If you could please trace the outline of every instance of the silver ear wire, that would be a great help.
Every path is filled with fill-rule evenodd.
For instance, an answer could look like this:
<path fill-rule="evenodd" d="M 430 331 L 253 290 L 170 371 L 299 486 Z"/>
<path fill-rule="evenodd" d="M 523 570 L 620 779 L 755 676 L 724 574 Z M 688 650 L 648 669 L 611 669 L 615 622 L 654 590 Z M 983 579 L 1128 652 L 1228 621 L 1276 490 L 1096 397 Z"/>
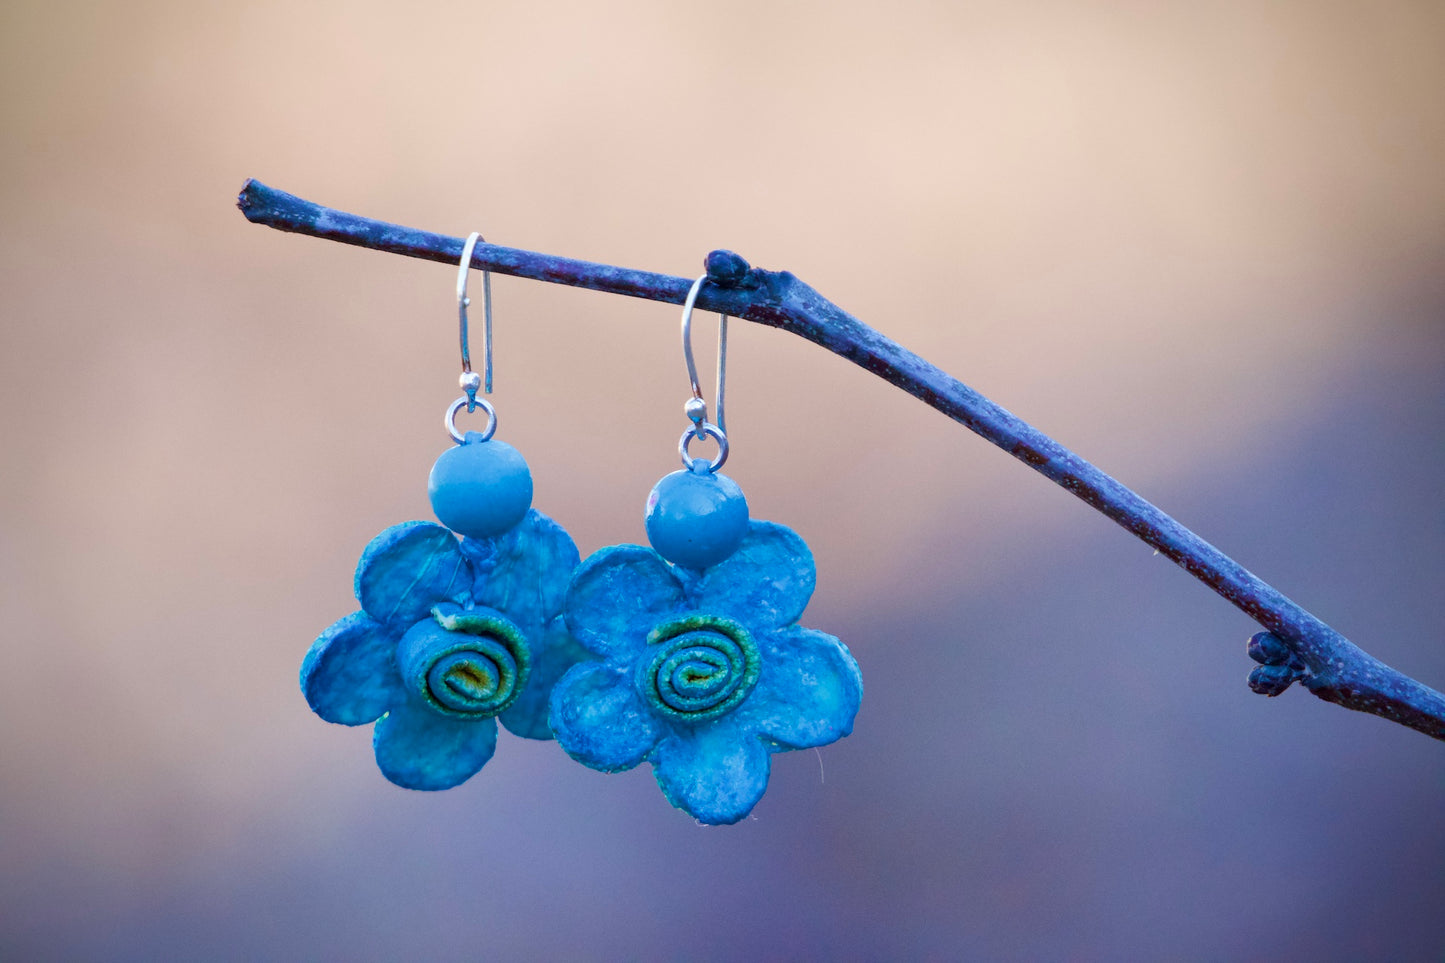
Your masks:
<path fill-rule="evenodd" d="M 483 335 L 484 377 L 479 379 L 472 371 L 469 348 L 467 308 L 471 302 L 467 294 L 467 287 L 473 254 L 476 244 L 483 239 L 478 232 L 472 232 L 465 243 L 459 265 L 457 287 L 462 374 L 460 384 L 467 394 L 469 411 L 474 410 L 477 403 L 475 399 L 477 390 L 481 388 L 485 394 L 491 394 L 493 385 L 492 334 L 492 318 L 490 272 L 483 269 L 484 326 Z"/>
<path fill-rule="evenodd" d="M 694 306 L 702 285 L 709 279 L 705 273 L 692 284 L 684 305 L 681 323 L 682 345 L 692 396 L 685 404 L 684 410 L 692 425 L 684 434 L 679 444 L 679 452 L 685 467 L 692 469 L 695 461 L 687 451 L 691 439 L 712 436 L 719 446 L 719 454 L 710 464 L 709 471 L 717 471 L 726 460 L 729 448 L 726 436 L 724 411 L 728 315 L 720 315 L 718 342 L 716 393 L 717 422 L 713 424 L 707 420 L 707 406 L 702 394 L 691 344 L 691 322 Z"/>
<path fill-rule="evenodd" d="M 466 292 L 474 249 L 481 238 L 480 233 L 474 232 L 469 235 L 460 258 L 456 288 L 457 292 L 459 320 L 459 333 L 462 369 L 459 384 L 466 394 L 449 406 L 444 422 L 449 435 L 459 444 L 465 443 L 465 435 L 456 426 L 455 419 L 463 405 L 470 413 L 480 407 L 488 414 L 488 423 L 481 435 L 483 441 L 490 439 L 496 430 L 497 422 L 495 410 L 487 400 L 476 398 L 479 388 L 489 395 L 492 391 L 492 321 L 490 271 L 483 270 L 484 323 L 483 336 L 484 377 L 477 375 L 472 369 L 469 350 L 469 327 L 467 309 L 471 301 Z"/>

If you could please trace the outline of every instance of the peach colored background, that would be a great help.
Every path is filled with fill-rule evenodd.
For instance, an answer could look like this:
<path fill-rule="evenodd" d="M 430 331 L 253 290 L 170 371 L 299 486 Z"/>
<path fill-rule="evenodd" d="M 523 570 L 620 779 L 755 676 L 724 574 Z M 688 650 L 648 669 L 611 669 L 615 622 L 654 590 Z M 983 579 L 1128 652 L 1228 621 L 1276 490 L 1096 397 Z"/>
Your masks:
<path fill-rule="evenodd" d="M 1291 693 L 1269 702 L 1246 690 L 1248 620 L 1085 507 L 928 408 L 846 363 L 782 333 L 736 324 L 730 386 L 733 474 L 754 508 L 811 540 L 820 586 L 805 622 L 845 638 L 869 685 L 856 736 L 821 753 L 782 755 L 753 822 L 704 831 L 667 806 L 645 772 L 607 778 L 573 767 L 554 746 L 506 738 L 480 778 L 438 797 L 396 791 L 374 771 L 366 736 L 312 718 L 295 686 L 298 662 L 315 633 L 348 610 L 356 554 L 386 524 L 426 516 L 425 479 L 455 387 L 453 270 L 249 226 L 231 205 L 247 176 L 356 213 L 498 243 L 690 276 L 714 246 L 786 270 L 1131 484 L 1376 654 L 1438 687 L 1445 685 L 1445 393 L 1445 10 L 1431 2 L 1256 3 L 43 3 L 11 0 L 0 11 L 0 955 L 8 958 L 603 959 L 1358 956 L 1438 958 L 1445 949 L 1445 750 L 1422 736 Z M 686 390 L 670 307 L 499 277 L 495 285 L 500 433 L 530 459 L 539 507 L 567 525 L 583 551 L 641 538 L 641 505 L 652 482 L 673 467 Z"/>

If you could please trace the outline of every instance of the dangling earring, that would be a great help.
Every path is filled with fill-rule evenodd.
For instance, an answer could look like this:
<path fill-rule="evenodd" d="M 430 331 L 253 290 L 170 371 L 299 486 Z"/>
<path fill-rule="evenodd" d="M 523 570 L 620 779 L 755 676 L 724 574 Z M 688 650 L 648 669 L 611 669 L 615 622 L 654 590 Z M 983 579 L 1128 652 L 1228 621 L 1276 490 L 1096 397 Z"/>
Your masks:
<path fill-rule="evenodd" d="M 429 477 L 430 503 L 444 526 L 416 520 L 387 528 L 365 548 L 354 579 L 361 610 L 334 623 L 313 643 L 301 667 L 301 688 L 311 708 L 325 720 L 352 726 L 376 721 L 372 742 L 378 767 L 391 782 L 410 789 L 437 790 L 454 787 L 474 775 L 494 753 L 498 719 L 519 736 L 550 739 L 546 718 L 549 690 L 564 671 L 586 655 L 568 635 L 560 613 L 566 586 L 580 558 L 571 537 L 552 520 L 530 508 L 533 484 L 525 460 L 511 445 L 491 439 L 498 423 L 493 405 L 475 396 L 479 388 L 492 392 L 490 273 L 484 271 L 484 380 L 470 369 L 466 286 L 478 233 L 470 235 L 462 252 L 457 283 L 464 395 L 449 407 L 444 423 L 455 444 L 438 458 Z M 459 432 L 454 421 L 462 408 L 483 410 L 489 419 L 483 432 Z"/>
<path fill-rule="evenodd" d="M 856 662 L 837 638 L 796 625 L 815 587 L 814 561 L 805 541 L 783 525 L 749 520 L 746 502 L 736 483 L 718 472 L 729 454 L 723 414 L 727 318 L 719 328 L 718 422 L 708 422 L 690 343 L 691 313 L 706 274 L 692 285 L 682 315 L 683 351 L 693 394 L 684 409 L 692 423 L 678 445 L 684 469 L 662 478 L 647 499 L 646 530 L 653 549 L 627 544 L 600 549 L 577 568 L 567 594 L 564 617 L 575 639 L 602 660 L 572 667 L 552 692 L 550 722 L 559 744 L 575 761 L 605 772 L 623 771 L 647 760 L 667 800 L 705 824 L 732 824 L 748 814 L 766 791 L 771 753 L 825 745 L 851 733 L 863 685 Z M 716 440 L 719 454 L 711 461 L 689 455 L 692 440 Z"/>

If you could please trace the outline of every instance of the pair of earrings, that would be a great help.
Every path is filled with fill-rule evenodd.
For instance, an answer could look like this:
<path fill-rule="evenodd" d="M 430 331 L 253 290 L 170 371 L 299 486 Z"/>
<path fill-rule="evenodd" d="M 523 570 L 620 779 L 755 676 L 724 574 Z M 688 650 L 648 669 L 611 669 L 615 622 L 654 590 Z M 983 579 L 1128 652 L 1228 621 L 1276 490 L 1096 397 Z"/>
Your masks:
<path fill-rule="evenodd" d="M 863 691 L 857 663 L 837 638 L 797 625 L 816 583 L 813 558 L 802 538 L 780 524 L 750 520 L 742 490 L 719 470 L 729 455 L 723 410 L 727 318 L 719 329 L 717 423 L 709 422 L 691 349 L 690 316 L 707 274 L 693 283 L 682 313 L 682 342 L 692 393 L 684 409 L 690 422 L 678 445 L 683 468 L 664 477 L 648 496 L 645 520 L 650 548 L 631 544 L 602 548 L 583 562 L 569 534 L 531 506 L 532 482 L 525 460 L 513 447 L 495 439 L 496 411 L 477 391 L 492 389 L 490 275 L 484 270 L 484 379 L 470 369 L 467 284 L 477 233 L 463 247 L 457 282 L 464 395 L 450 405 L 444 422 L 455 444 L 438 459 L 428 480 L 431 503 L 441 525 L 416 520 L 387 528 L 365 548 L 356 572 L 355 592 L 362 609 L 332 624 L 312 645 L 301 666 L 301 688 L 311 708 L 326 721 L 350 725 L 372 724 L 376 763 L 389 781 L 410 789 L 439 790 L 459 785 L 480 770 L 495 752 L 498 721 L 519 737 L 556 740 L 572 759 L 598 771 L 619 772 L 648 761 L 667 800 L 705 824 L 727 824 L 746 817 L 766 790 L 772 752 L 826 745 L 850 733 Z M 484 431 L 461 433 L 455 422 L 462 407 L 488 415 Z M 690 444 L 711 437 L 719 448 L 713 460 L 691 457 Z"/>

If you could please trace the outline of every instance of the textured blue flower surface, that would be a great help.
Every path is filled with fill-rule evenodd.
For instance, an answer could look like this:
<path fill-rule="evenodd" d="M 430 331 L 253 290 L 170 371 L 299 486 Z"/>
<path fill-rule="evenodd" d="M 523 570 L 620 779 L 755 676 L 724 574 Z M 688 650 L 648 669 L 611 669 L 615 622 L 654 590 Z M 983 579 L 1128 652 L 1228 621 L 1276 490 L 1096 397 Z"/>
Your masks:
<path fill-rule="evenodd" d="M 862 697 L 862 681 L 856 662 L 838 638 L 796 625 L 815 587 L 814 561 L 804 540 L 782 525 L 754 520 L 736 553 L 702 572 L 671 565 L 651 549 L 635 545 L 610 546 L 592 555 L 578 568 L 566 597 L 565 618 L 574 637 L 602 660 L 578 664 L 567 672 L 552 693 L 550 721 L 556 738 L 571 757 L 592 768 L 613 773 L 650 761 L 661 789 L 672 804 L 708 824 L 732 824 L 750 813 L 766 789 L 772 752 L 826 745 L 849 734 Z"/>
<path fill-rule="evenodd" d="M 572 639 L 560 614 L 569 578 L 580 559 L 573 541 L 558 524 L 533 509 L 510 531 L 490 539 L 461 538 L 443 526 L 420 521 L 391 526 L 365 548 L 356 573 L 355 590 L 362 609 L 334 623 L 313 643 L 301 666 L 301 688 L 311 708 L 325 720 L 350 726 L 376 722 L 373 743 L 377 764 L 389 780 L 408 789 L 440 790 L 456 786 L 478 772 L 495 751 L 498 718 L 512 732 L 529 738 L 550 739 L 547 717 L 548 696 L 558 677 L 589 654 Z"/>

